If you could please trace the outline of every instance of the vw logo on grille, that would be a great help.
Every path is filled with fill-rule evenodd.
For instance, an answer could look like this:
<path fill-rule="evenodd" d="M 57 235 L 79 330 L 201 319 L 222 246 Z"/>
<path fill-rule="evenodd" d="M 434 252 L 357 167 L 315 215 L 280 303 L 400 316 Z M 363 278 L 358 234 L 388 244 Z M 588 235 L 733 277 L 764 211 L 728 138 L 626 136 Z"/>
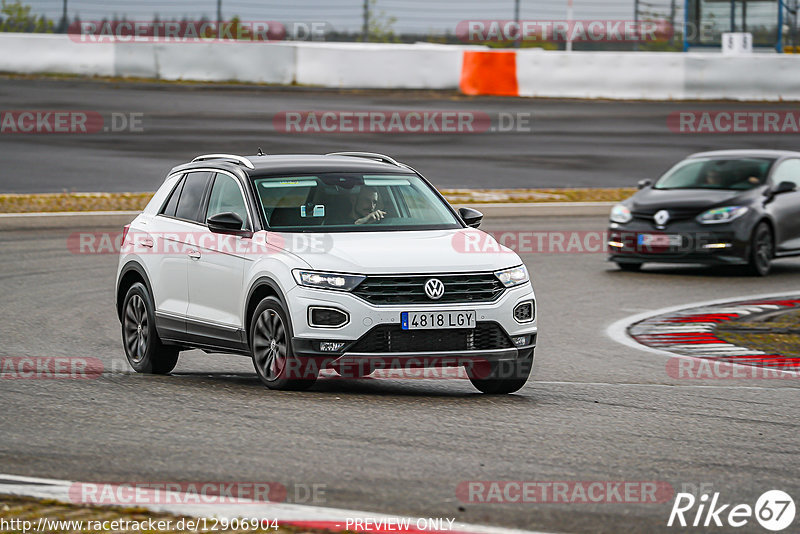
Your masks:
<path fill-rule="evenodd" d="M 443 283 L 438 279 L 433 278 L 426 281 L 424 288 L 426 294 L 429 298 L 433 300 L 437 300 L 441 298 L 444 294 L 445 289 Z"/>
<path fill-rule="evenodd" d="M 654 219 L 657 225 L 662 226 L 666 224 L 670 218 L 670 213 L 666 210 L 661 210 L 654 214 Z"/>

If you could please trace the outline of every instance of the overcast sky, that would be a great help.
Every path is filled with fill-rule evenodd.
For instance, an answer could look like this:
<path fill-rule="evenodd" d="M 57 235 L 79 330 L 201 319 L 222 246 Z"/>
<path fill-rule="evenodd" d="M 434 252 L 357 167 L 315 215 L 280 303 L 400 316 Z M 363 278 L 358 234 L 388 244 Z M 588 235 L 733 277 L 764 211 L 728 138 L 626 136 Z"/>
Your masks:
<path fill-rule="evenodd" d="M 397 18 L 392 28 L 397 32 L 428 32 L 443 33 L 447 30 L 453 31 L 459 21 L 477 19 L 512 19 L 514 12 L 514 0 L 377 0 L 375 13 Z M 235 15 L 246 20 L 274 20 L 285 23 L 318 21 L 327 22 L 338 30 L 360 31 L 362 22 L 363 0 L 223 0 L 223 18 L 228 19 Z M 211 19 L 216 19 L 216 0 L 172 0 L 168 2 L 152 0 L 68 0 L 69 19 L 73 19 L 76 13 L 84 20 L 97 20 L 126 15 L 129 20 L 149 20 L 157 13 L 161 18 L 198 19 L 204 15 Z M 594 18 L 628 20 L 633 19 L 633 0 L 574 0 L 574 18 Z M 562 20 L 566 18 L 567 0 L 521 0 L 521 19 Z M 63 0 L 22 0 L 32 6 L 34 12 L 42 13 L 53 19 L 60 19 Z M 669 11 L 669 0 L 640 0 L 641 10 L 655 9 L 666 15 Z M 677 0 L 678 6 L 682 7 L 683 0 Z"/>

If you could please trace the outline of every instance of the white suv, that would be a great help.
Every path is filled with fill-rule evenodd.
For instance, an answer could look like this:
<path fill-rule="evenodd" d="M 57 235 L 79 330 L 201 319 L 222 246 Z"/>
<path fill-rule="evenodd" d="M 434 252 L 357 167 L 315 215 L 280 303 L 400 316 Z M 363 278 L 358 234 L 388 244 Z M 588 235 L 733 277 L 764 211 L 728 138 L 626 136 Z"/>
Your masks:
<path fill-rule="evenodd" d="M 509 393 L 522 388 L 531 372 L 537 335 L 535 296 L 527 272 L 519 257 L 477 228 L 483 215 L 467 207 L 455 211 L 431 184 L 411 167 L 379 154 L 352 152 L 322 155 L 242 156 L 220 154 L 204 155 L 173 169 L 142 213 L 125 228 L 117 278 L 116 299 L 126 357 L 136 372 L 169 373 L 176 365 L 179 351 L 198 347 L 208 352 L 238 353 L 252 357 L 257 374 L 267 387 L 277 389 L 304 389 L 311 386 L 322 369 L 333 369 L 343 376 L 366 376 L 378 369 L 400 370 L 464 366 L 471 382 L 484 393 Z"/>

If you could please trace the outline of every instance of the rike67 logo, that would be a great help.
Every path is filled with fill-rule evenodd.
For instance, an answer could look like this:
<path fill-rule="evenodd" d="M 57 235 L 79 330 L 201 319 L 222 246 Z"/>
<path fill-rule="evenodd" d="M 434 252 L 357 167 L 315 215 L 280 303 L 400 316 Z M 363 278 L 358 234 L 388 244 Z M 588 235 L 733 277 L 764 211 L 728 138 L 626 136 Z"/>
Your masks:
<path fill-rule="evenodd" d="M 666 526 L 695 527 L 732 527 L 737 528 L 747 525 L 754 518 L 764 528 L 771 531 L 781 531 L 793 524 L 796 510 L 794 500 L 785 492 L 778 490 L 771 490 L 762 494 L 757 500 L 754 507 L 744 503 L 734 505 L 720 502 L 720 493 L 716 492 L 711 496 L 704 494 L 698 498 L 691 493 L 677 493 L 668 521 Z"/>

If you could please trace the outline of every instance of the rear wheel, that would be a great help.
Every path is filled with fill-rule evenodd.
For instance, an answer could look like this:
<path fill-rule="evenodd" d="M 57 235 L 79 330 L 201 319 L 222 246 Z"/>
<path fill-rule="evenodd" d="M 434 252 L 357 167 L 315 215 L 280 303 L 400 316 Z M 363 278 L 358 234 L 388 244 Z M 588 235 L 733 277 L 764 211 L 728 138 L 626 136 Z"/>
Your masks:
<path fill-rule="evenodd" d="M 267 297 L 260 302 L 253 315 L 250 327 L 250 344 L 255 370 L 263 384 L 270 389 L 301 390 L 311 388 L 317 377 L 317 372 L 313 367 L 294 356 L 291 345 L 291 331 L 287 316 L 279 300 L 274 297 Z"/>
<path fill-rule="evenodd" d="M 177 363 L 179 356 L 179 350 L 175 347 L 167 346 L 162 343 L 157 334 L 155 323 L 154 309 L 151 298 L 145 286 L 141 283 L 135 283 L 129 289 L 123 302 L 122 329 L 123 344 L 128 361 L 135 371 L 140 373 L 159 374 L 167 374 L 173 370 Z"/>
<path fill-rule="evenodd" d="M 497 362 L 481 366 L 477 364 L 471 366 L 466 370 L 471 382 L 479 391 L 488 394 L 507 394 L 515 392 L 522 388 L 527 381 L 532 370 L 534 358 L 534 348 L 522 353 L 516 360 L 509 362 Z"/>
<path fill-rule="evenodd" d="M 620 270 L 627 272 L 639 272 L 642 267 L 642 263 L 629 263 L 617 262 L 617 265 Z"/>
<path fill-rule="evenodd" d="M 752 234 L 747 269 L 749 273 L 755 276 L 765 276 L 769 273 L 774 252 L 774 243 L 771 229 L 767 223 L 761 222 L 756 227 Z"/>

